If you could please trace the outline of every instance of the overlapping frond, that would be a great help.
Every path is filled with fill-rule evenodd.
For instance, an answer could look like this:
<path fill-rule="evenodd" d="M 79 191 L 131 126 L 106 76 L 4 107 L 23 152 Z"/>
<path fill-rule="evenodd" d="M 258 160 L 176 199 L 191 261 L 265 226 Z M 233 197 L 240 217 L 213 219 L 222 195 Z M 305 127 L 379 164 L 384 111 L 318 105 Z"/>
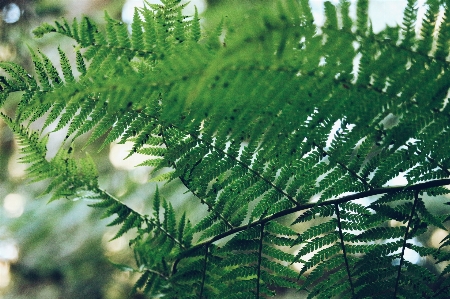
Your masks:
<path fill-rule="evenodd" d="M 169 297 L 175 297 L 185 293 L 188 299 L 189 294 L 195 293 L 197 290 L 189 286 L 189 281 L 178 280 L 179 277 L 185 275 L 189 276 L 193 275 L 193 280 L 200 278 L 192 272 L 197 265 L 196 259 L 177 260 L 178 255 L 191 246 L 193 237 L 191 229 L 191 225 L 184 215 L 177 221 L 174 209 L 170 203 L 160 196 L 157 188 L 153 200 L 153 214 L 150 216 L 146 216 L 147 222 L 146 228 L 142 231 L 139 237 L 133 241 L 137 264 L 142 275 L 135 285 L 135 290 L 142 288 L 143 292 L 153 296 L 161 293 L 161 288 L 167 289 L 163 292 Z"/>
<path fill-rule="evenodd" d="M 73 157 L 73 148 L 61 148 L 53 158 L 47 158 L 47 151 L 46 144 L 48 139 L 47 136 L 40 138 L 38 132 L 29 131 L 24 127 L 5 115 L 1 114 L 2 119 L 8 124 L 15 134 L 22 148 L 22 156 L 20 161 L 29 165 L 27 170 L 33 182 L 46 179 L 50 179 L 50 183 L 42 195 L 51 194 L 50 201 L 62 198 L 84 197 L 84 192 L 95 192 L 98 187 L 97 182 L 98 175 L 95 164 L 90 157 L 75 160 Z"/>

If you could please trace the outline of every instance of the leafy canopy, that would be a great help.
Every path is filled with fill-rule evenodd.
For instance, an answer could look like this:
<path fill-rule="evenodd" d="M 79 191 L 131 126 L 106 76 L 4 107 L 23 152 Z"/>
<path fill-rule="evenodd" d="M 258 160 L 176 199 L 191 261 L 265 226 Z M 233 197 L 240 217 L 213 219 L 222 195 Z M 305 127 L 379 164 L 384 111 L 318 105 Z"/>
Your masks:
<path fill-rule="evenodd" d="M 449 298 L 449 236 L 443 239 L 438 249 L 414 241 L 438 228 L 445 230 L 450 217 L 444 203 L 437 202 L 438 197 L 450 193 L 444 186 L 450 184 L 450 118 L 449 91 L 450 2 L 427 0 L 425 17 L 420 24 L 420 34 L 416 36 L 417 9 L 415 1 L 408 0 L 402 25 L 374 33 L 368 17 L 368 0 L 358 0 L 356 21 L 349 16 L 349 1 L 343 0 L 336 6 L 325 2 L 325 25 L 316 27 L 308 0 L 284 0 L 240 12 L 231 10 L 227 18 L 203 32 L 197 12 L 192 18 L 184 16 L 178 0 L 164 0 L 162 5 L 151 5 L 135 11 L 131 27 L 106 15 L 104 30 L 87 17 L 41 25 L 33 31 L 37 37 L 53 32 L 70 37 L 76 42 L 76 71 L 63 51 L 59 49 L 61 73 L 44 53 L 30 49 L 36 75 L 32 76 L 23 68 L 8 61 L 0 64 L 7 76 L 1 79 L 0 104 L 9 101 L 11 94 L 19 94 L 20 99 L 14 116 L 1 115 L 22 145 L 22 161 L 29 164 L 28 172 L 33 181 L 48 179 L 50 199 L 83 198 L 91 201 L 91 206 L 105 209 L 104 217 L 114 217 L 110 225 L 120 225 L 116 238 L 133 229 L 136 233 L 130 244 L 135 252 L 137 266 L 134 271 L 142 273 L 135 286 L 151 297 L 161 295 L 165 298 L 268 298 L 278 288 L 305 290 L 310 298 Z M 208 214 L 195 224 L 184 214 L 178 215 L 169 200 L 162 198 L 157 189 L 152 196 L 153 209 L 147 214 L 140 214 L 100 188 L 95 163 L 89 158 L 76 158 L 73 144 L 88 131 L 88 144 L 101 140 L 99 151 L 112 142 L 134 142 L 130 155 L 140 153 L 149 157 L 142 165 L 154 167 L 154 181 L 180 180 L 199 202 L 208 208 Z M 42 129 L 56 123 L 55 131 L 68 130 L 65 141 L 54 158 L 47 158 L 47 135 L 31 129 L 30 125 L 43 118 Z M 438 268 L 410 262 L 404 257 L 408 249 L 445 266 Z M 404 174 L 408 184 L 390 187 L 390 180 Z M 439 214 L 430 211 L 429 202 L 439 205 Z M 371 203 L 363 204 L 355 200 L 369 197 Z"/>

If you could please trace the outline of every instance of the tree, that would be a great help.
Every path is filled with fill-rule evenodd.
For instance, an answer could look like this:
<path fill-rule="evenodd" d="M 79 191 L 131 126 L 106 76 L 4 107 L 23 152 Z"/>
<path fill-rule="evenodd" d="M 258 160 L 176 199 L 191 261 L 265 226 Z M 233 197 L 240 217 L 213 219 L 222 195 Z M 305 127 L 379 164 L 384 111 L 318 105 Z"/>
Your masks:
<path fill-rule="evenodd" d="M 142 273 L 134 288 L 152 296 L 162 295 L 169 298 L 267 298 L 278 288 L 305 289 L 309 297 L 378 298 L 447 298 L 450 287 L 448 279 L 450 255 L 446 248 L 450 243 L 448 233 L 437 249 L 414 241 L 438 228 L 445 230 L 450 217 L 446 204 L 437 201 L 450 192 L 445 186 L 450 184 L 449 129 L 450 109 L 448 103 L 449 3 L 429 0 L 419 37 L 415 34 L 416 10 L 414 1 L 408 1 L 402 26 L 373 33 L 368 17 L 368 1 L 358 0 L 356 22 L 349 17 L 349 2 L 343 0 L 337 7 L 325 2 L 325 25 L 316 28 L 307 0 L 286 0 L 241 12 L 229 8 L 225 18 L 206 33 L 202 33 L 198 15 L 185 18 L 177 1 L 168 1 L 135 11 L 130 33 L 126 25 L 105 15 L 106 25 L 103 31 L 89 18 L 40 25 L 34 32 L 37 38 L 54 31 L 76 40 L 76 72 L 63 51 L 59 50 L 62 76 L 44 53 L 30 49 L 36 72 L 35 78 L 17 64 L 4 62 L 0 65 L 8 76 L 1 80 L 1 103 L 7 102 L 12 94 L 20 94 L 15 116 L 1 115 L 22 145 L 22 162 L 30 164 L 28 171 L 33 181 L 49 180 L 50 201 L 62 198 L 88 200 L 91 206 L 105 209 L 104 217 L 114 217 L 110 225 L 120 225 L 116 238 L 131 230 L 136 234 L 129 244 L 134 249 L 137 266 L 122 269 Z M 153 181 L 180 180 L 205 208 L 201 221 L 192 223 L 186 213 L 180 213 L 155 188 L 151 195 L 153 209 L 146 214 L 138 212 L 100 188 L 95 163 L 89 156 L 79 157 L 88 145 L 101 139 L 100 150 L 115 140 L 134 142 L 130 155 L 137 153 L 149 156 L 142 165 L 154 167 Z M 65 141 L 54 157 L 47 158 L 47 135 L 33 130 L 30 125 L 43 119 L 43 129 L 56 122 L 56 130 L 68 130 Z M 404 257 L 408 249 L 444 265 L 442 269 L 409 261 Z M 388 181 L 403 174 L 407 185 L 390 186 Z M 90 131 L 86 144 L 79 150 L 81 136 Z M 355 200 L 370 197 L 370 204 L 361 204 Z M 440 205 L 437 213 L 428 202 Z"/>

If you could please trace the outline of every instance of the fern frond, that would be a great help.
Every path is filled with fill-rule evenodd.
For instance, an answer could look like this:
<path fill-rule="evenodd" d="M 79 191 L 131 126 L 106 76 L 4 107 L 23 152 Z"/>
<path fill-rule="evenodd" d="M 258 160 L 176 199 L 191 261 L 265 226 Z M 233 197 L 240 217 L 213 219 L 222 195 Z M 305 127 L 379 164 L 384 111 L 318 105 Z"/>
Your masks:
<path fill-rule="evenodd" d="M 410 48 L 413 44 L 415 40 L 415 21 L 417 18 L 417 6 L 416 8 L 417 2 L 414 0 L 408 0 L 407 5 L 404 11 L 404 16 L 402 24 L 403 28 L 403 32 L 404 37 L 402 41 L 402 45 L 406 48 Z"/>
<path fill-rule="evenodd" d="M 8 80 L 4 80 L 5 87 L 2 89 L 9 89 L 13 87 L 15 88 L 11 91 L 25 90 L 28 89 L 31 91 L 37 90 L 38 86 L 37 81 L 24 69 L 20 66 L 16 64 L 9 62 L 1 62 L 0 67 L 10 76 L 13 81 Z"/>
<path fill-rule="evenodd" d="M 431 49 L 433 41 L 433 33 L 435 29 L 435 24 L 439 10 L 439 2 L 431 0 L 427 1 L 428 7 L 423 20 L 422 23 L 421 33 L 420 34 L 422 39 L 419 43 L 417 51 L 422 53 L 427 54 Z"/>
<path fill-rule="evenodd" d="M 45 68 L 41 57 L 39 57 L 30 47 L 29 49 L 32 55 L 32 59 L 39 81 L 41 87 L 44 91 L 53 89 L 52 88 L 50 84 L 50 79 Z"/>
<path fill-rule="evenodd" d="M 366 0 L 358 0 L 357 3 L 357 29 L 358 33 L 364 36 L 364 35 L 368 34 L 369 25 L 368 12 L 369 6 L 369 2 Z"/>
<path fill-rule="evenodd" d="M 95 104 L 90 105 L 87 104 L 82 106 L 80 113 L 76 116 L 71 124 L 71 131 L 76 131 L 75 138 L 89 131 L 94 127 L 105 117 L 106 113 L 107 105 L 100 99 L 88 99 Z M 102 133 L 101 130 L 105 128 L 100 126 L 99 128 L 100 134 L 96 138 L 100 137 Z M 85 120 L 87 115 L 91 119 Z M 83 111 L 84 108 L 87 111 Z"/>
<path fill-rule="evenodd" d="M 388 28 L 379 33 L 373 32 L 368 15 L 368 0 L 357 1 L 355 22 L 349 15 L 349 1 L 342 0 L 337 8 L 329 2 L 325 3 L 325 24 L 317 29 L 308 0 L 286 0 L 244 12 L 230 9 L 228 21 L 212 25 L 213 29 L 202 31 L 197 9 L 192 19 L 183 15 L 185 5 L 176 0 L 164 0 L 161 5 L 151 4 L 135 10 L 130 34 L 127 26 L 106 14 L 104 30 L 89 18 L 44 24 L 35 30 L 36 37 L 53 32 L 67 36 L 76 42 L 76 67 L 81 76 L 77 78 L 65 53 L 59 49 L 62 77 L 45 54 L 30 49 L 37 80 L 16 64 L 0 63 L 7 76 L 0 79 L 2 105 L 15 92 L 21 92 L 15 120 L 2 115 L 21 143 L 23 156 L 33 180 L 49 179 L 50 201 L 63 197 L 96 199 L 92 206 L 105 209 L 104 217 L 113 217 L 110 225 L 119 225 L 115 239 L 133 230 L 135 237 L 130 241 L 141 276 L 133 287 L 152 297 L 182 298 L 267 298 L 279 287 L 308 291 L 308 298 L 384 298 L 388 297 L 443 298 L 448 290 L 448 266 L 439 276 L 430 270 L 405 260 L 407 248 L 443 263 L 450 260 L 446 247 L 450 244 L 449 237 L 443 238 L 440 249 L 414 245 L 412 241 L 435 228 L 445 229 L 448 215 L 434 215 L 424 195 L 446 195 L 450 175 L 448 87 L 450 83 L 448 65 L 448 5 L 435 0 L 428 0 L 420 38 L 415 38 L 416 3 L 408 0 L 402 27 Z M 56 131 L 68 126 L 68 139 L 77 142 L 82 134 L 91 132 L 85 147 L 104 136 L 100 150 L 116 140 L 133 143 L 129 156 L 138 153 L 148 157 L 142 164 L 161 171 L 154 181 L 179 180 L 207 211 L 203 219 L 191 224 L 186 213 L 178 218 L 178 207 L 154 192 L 151 215 L 142 215 L 98 188 L 95 165 L 90 158 L 74 159 L 73 149 L 62 146 L 54 158 L 47 159 L 46 136 L 41 137 L 26 126 L 42 117 L 44 127 L 56 122 Z M 406 186 L 388 186 L 391 180 L 403 173 L 408 181 Z M 371 204 L 360 204 L 353 200 L 371 197 Z M 293 271 L 292 264 L 300 264 L 301 270 Z"/>
<path fill-rule="evenodd" d="M 61 49 L 62 48 L 58 47 L 58 52 L 60 56 L 60 62 L 64 78 L 64 81 L 67 83 L 71 83 L 75 82 L 74 76 L 73 73 L 72 68 L 68 59 L 66 55 Z"/>
<path fill-rule="evenodd" d="M 46 160 L 47 150 L 46 145 L 47 141 L 47 137 L 40 139 L 38 134 L 34 132 L 29 135 L 23 127 L 14 123 L 7 115 L 2 114 L 2 118 L 7 122 L 19 139 L 23 147 L 22 151 L 24 155 L 21 159 L 23 163 L 31 164 L 27 170 L 33 181 L 39 181 L 45 179 L 51 179 L 50 183 L 42 195 L 51 194 L 50 201 L 73 196 L 82 190 L 95 192 L 98 188 L 97 181 L 98 176 L 95 165 L 89 156 L 83 159 L 77 161 L 72 159 L 73 151 L 72 146 L 68 150 L 61 148 L 53 159 Z"/>
<path fill-rule="evenodd" d="M 111 45 L 117 46 L 121 47 L 125 49 L 130 49 L 131 45 L 128 34 L 127 25 L 122 22 L 118 22 L 110 17 L 105 10 L 105 20 L 107 21 L 106 30 L 108 43 Z"/>
<path fill-rule="evenodd" d="M 133 17 L 133 21 L 131 25 L 132 34 L 131 35 L 131 43 L 134 49 L 140 51 L 144 50 L 143 34 L 142 29 L 143 22 L 142 22 L 140 14 L 137 8 L 136 7 L 134 13 Z"/>
<path fill-rule="evenodd" d="M 195 7 L 195 10 L 193 18 L 190 25 L 191 28 L 190 29 L 191 33 L 190 36 L 192 40 L 192 41 L 197 42 L 200 40 L 201 35 L 200 20 L 197 7 Z"/>

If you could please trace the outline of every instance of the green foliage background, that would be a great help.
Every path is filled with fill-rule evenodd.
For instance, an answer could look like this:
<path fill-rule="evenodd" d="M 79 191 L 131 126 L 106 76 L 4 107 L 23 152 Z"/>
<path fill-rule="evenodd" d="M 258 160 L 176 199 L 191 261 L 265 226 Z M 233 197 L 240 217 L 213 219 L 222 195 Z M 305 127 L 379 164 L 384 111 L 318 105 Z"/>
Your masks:
<path fill-rule="evenodd" d="M 107 221 L 99 221 L 100 211 L 96 211 L 78 202 L 62 201 L 57 204 L 45 205 L 46 199 L 38 197 L 46 187 L 46 183 L 29 184 L 22 174 L 25 165 L 18 163 L 17 145 L 11 132 L 3 121 L 0 121 L 0 215 L 0 254 L 3 258 L 8 256 L 8 248 L 13 244 L 19 255 L 17 260 L 0 259 L 1 269 L 0 286 L 0 298 L 124 298 L 129 293 L 134 282 L 129 275 L 120 273 L 110 262 L 131 262 L 132 256 L 127 249 L 126 239 L 111 243 L 107 239 L 113 236 L 116 228 L 105 228 Z M 33 66 L 27 45 L 41 49 L 52 58 L 57 49 L 52 47 L 59 44 L 67 51 L 72 51 L 73 43 L 67 38 L 55 35 L 40 39 L 35 39 L 31 31 L 44 21 L 52 22 L 68 9 L 67 1 L 25 1 L 17 2 L 24 11 L 18 22 L 11 24 L 0 22 L 1 53 L 3 58 L 20 64 L 32 72 Z M 129 186 L 128 193 L 123 196 L 125 201 L 133 202 L 146 188 L 137 183 L 134 173 L 112 167 L 108 160 L 108 149 L 97 155 L 93 155 L 104 180 L 102 185 L 113 193 L 123 193 L 123 188 Z M 112 15 L 119 16 L 122 3 L 117 2 L 102 6 L 100 11 L 89 11 L 89 16 L 101 21 L 103 17 L 103 10 L 108 9 Z M 17 200 L 16 208 L 25 208 L 20 217 L 10 214 L 6 208 L 7 195 L 14 195 L 9 201 Z M 8 113 L 13 113 L 16 102 L 13 98 L 2 109 Z M 10 280 L 7 287 L 2 286 Z"/>
<path fill-rule="evenodd" d="M 90 206 L 104 209 L 103 216 L 120 227 L 113 240 L 131 231 L 130 243 L 137 266 L 116 265 L 124 271 L 140 273 L 134 288 L 151 297 L 162 295 L 169 298 L 265 298 L 284 288 L 306 292 L 309 298 L 446 298 L 449 291 L 448 233 L 438 248 L 417 242 L 439 228 L 444 232 L 450 216 L 441 196 L 448 194 L 450 158 L 448 154 L 450 109 L 448 103 L 449 3 L 429 0 L 419 36 L 415 32 L 416 4 L 409 0 L 401 27 L 389 28 L 375 35 L 368 17 L 368 1 L 358 0 L 356 21 L 349 17 L 349 2 L 342 0 L 338 6 L 325 2 L 325 25 L 316 28 L 308 1 L 278 1 L 242 10 L 229 8 L 222 12 L 227 18 L 209 24 L 202 32 L 198 14 L 185 18 L 179 1 L 168 1 L 135 12 L 131 28 L 105 14 L 106 23 L 103 29 L 89 18 L 57 21 L 54 25 L 44 23 L 33 31 L 38 38 L 55 31 L 76 41 L 74 64 L 59 47 L 61 74 L 43 52 L 30 49 L 36 77 L 16 64 L 5 62 L 0 65 L 8 75 L 0 83 L 2 104 L 20 96 L 15 113 L 1 115 L 23 147 L 21 161 L 30 165 L 28 172 L 33 181 L 49 180 L 43 194 L 50 194 L 50 201 L 62 198 L 88 200 Z M 129 155 L 140 154 L 149 158 L 139 165 L 152 167 L 152 181 L 160 182 L 180 181 L 203 208 L 182 213 L 155 188 L 140 199 L 146 205 L 138 210 L 100 187 L 96 162 L 88 153 L 93 148 L 101 150 L 116 140 L 134 143 Z M 63 144 L 54 156 L 49 156 L 47 128 L 54 125 L 54 131 L 67 130 Z M 415 264 L 404 258 L 408 249 L 445 267 L 437 268 L 426 262 Z M 403 186 L 389 186 L 389 182 L 403 173 L 408 183 Z M 362 204 L 356 200 L 369 197 L 370 203 Z"/>

